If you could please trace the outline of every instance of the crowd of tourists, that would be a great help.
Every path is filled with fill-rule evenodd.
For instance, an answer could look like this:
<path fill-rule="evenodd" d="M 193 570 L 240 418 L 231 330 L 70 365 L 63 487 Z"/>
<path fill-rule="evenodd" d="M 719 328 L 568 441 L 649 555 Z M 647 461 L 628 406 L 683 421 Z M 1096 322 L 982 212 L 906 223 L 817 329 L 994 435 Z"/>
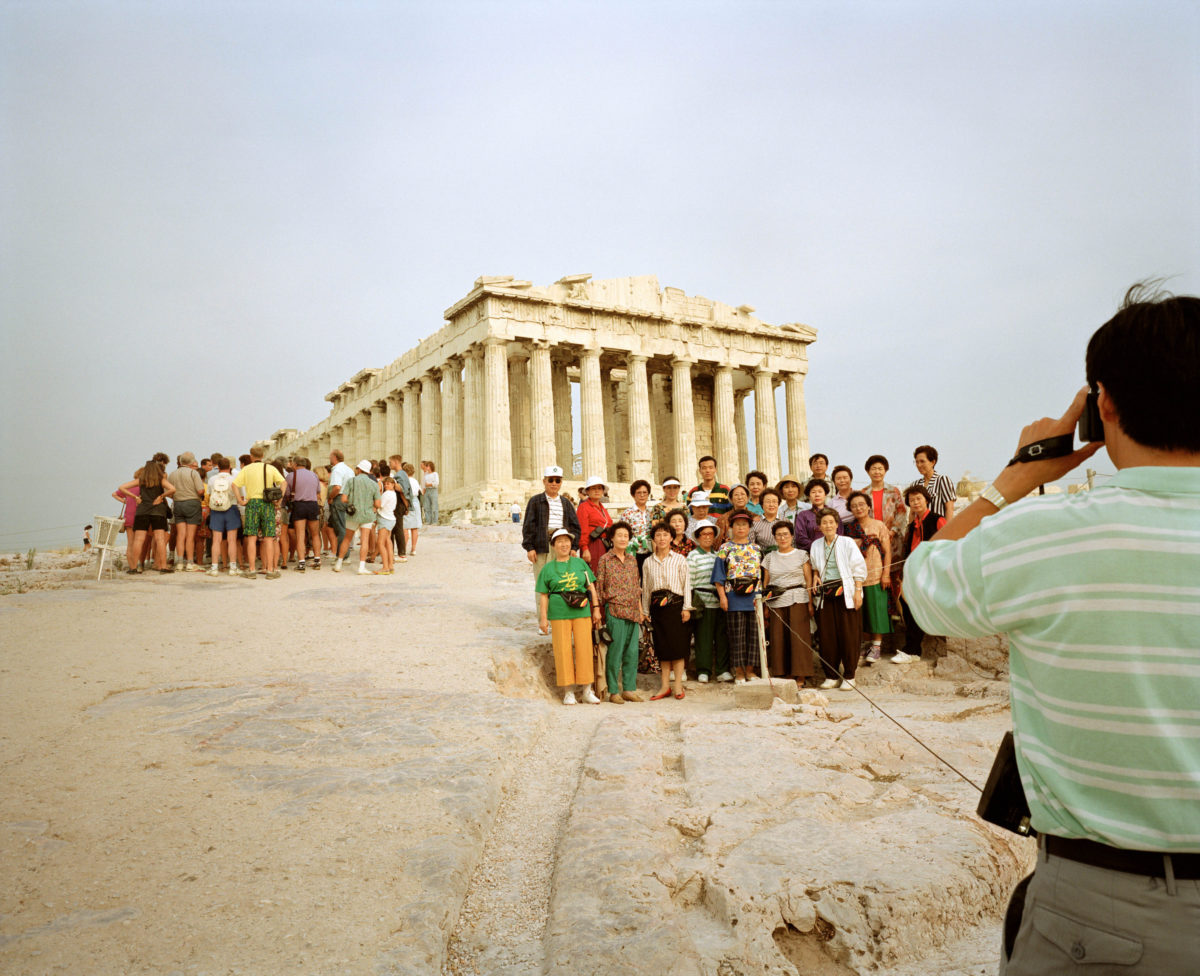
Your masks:
<path fill-rule="evenodd" d="M 675 476 L 663 479 L 657 502 L 650 482 L 639 479 L 628 485 L 633 504 L 613 516 L 605 502 L 609 487 L 597 476 L 585 481 L 578 505 L 562 493 L 563 471 L 554 465 L 544 469 L 543 490 L 528 501 L 521 540 L 533 568 L 539 631 L 551 636 L 557 681 L 565 704 L 642 702 L 636 686 L 638 671 L 660 675 L 660 687 L 650 700 L 683 699 L 689 672 L 701 683 L 759 680 L 764 647 L 768 677 L 793 678 L 800 685 L 853 688 L 857 667 L 881 660 L 884 640 L 903 619 L 904 647 L 894 646 L 890 661 L 902 665 L 920 656 L 923 634 L 903 599 L 903 564 L 908 555 L 953 517 L 956 491 L 953 481 L 935 470 L 939 452 L 924 444 L 913 452 L 919 477 L 903 489 L 886 481 L 890 463 L 883 455 L 871 455 L 861 469 L 867 480 L 856 489 L 854 470 L 817 452 L 809 460 L 811 475 L 803 481 L 788 474 L 772 486 L 763 472 L 751 471 L 735 484 L 720 483 L 716 458 L 699 459 L 699 483 L 687 490 Z"/>
<path fill-rule="evenodd" d="M 416 554 L 420 527 L 438 522 L 438 476 L 433 460 L 420 461 L 420 471 L 396 454 L 385 460 L 362 460 L 352 469 L 339 449 L 331 452 L 328 465 L 313 467 L 309 458 L 300 456 L 266 459 L 260 446 L 245 454 L 233 458 L 219 453 L 198 460 L 192 451 L 177 456 L 175 468 L 168 473 L 169 456 L 160 452 L 135 471 L 132 479 L 116 488 L 112 496 L 123 504 L 127 573 L 144 574 L 148 562 L 158 573 L 193 572 L 256 579 L 260 570 L 266 579 L 279 579 L 282 570 L 317 571 L 325 558 L 338 573 L 356 543 L 359 575 L 392 575 L 395 563 Z"/>

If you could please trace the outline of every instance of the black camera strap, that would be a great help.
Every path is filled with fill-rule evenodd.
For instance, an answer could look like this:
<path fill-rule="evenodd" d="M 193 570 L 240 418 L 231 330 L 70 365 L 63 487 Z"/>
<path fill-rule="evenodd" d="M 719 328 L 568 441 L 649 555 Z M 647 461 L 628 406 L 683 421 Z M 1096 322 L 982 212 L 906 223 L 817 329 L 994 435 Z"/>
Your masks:
<path fill-rule="evenodd" d="M 1006 466 L 1021 463 L 1058 458 L 1070 455 L 1074 450 L 1074 433 L 1060 435 L 1039 440 L 1021 447 L 1015 455 Z"/>

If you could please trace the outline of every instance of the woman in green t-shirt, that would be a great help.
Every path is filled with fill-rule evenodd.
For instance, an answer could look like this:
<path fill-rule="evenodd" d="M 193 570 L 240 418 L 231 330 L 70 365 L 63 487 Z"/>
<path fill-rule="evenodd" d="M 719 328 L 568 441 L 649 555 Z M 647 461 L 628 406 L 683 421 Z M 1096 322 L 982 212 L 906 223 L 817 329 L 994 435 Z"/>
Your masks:
<path fill-rule="evenodd" d="M 574 685 L 581 685 L 583 703 L 600 704 L 592 686 L 594 678 L 592 634 L 593 620 L 597 628 L 601 622 L 599 603 L 594 585 L 595 577 L 585 561 L 571 553 L 576 542 L 568 530 L 559 528 L 551 537 L 552 557 L 539 572 L 535 586 L 538 597 L 540 631 L 551 634 L 556 673 L 556 684 L 565 690 L 563 704 L 576 704 Z M 571 606 L 570 601 L 579 599 L 569 594 L 586 594 L 590 600 L 577 607 Z"/>

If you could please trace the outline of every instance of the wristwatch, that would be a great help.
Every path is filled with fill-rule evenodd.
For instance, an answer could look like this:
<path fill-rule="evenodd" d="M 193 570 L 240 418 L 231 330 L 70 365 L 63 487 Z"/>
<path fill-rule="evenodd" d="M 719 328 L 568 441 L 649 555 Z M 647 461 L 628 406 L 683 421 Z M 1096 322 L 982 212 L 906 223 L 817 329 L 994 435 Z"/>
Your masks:
<path fill-rule="evenodd" d="M 997 510 L 1001 510 L 1009 504 L 1007 499 L 1000 493 L 993 484 L 989 484 L 982 492 L 980 497 L 986 500 L 995 506 Z"/>

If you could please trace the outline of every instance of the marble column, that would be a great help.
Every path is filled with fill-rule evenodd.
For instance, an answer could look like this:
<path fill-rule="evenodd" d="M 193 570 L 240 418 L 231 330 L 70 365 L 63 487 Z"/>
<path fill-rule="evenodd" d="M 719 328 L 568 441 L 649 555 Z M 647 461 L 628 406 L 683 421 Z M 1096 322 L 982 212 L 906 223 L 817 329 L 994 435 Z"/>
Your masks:
<path fill-rule="evenodd" d="M 651 479 L 653 445 L 649 390 L 647 371 L 647 356 L 637 353 L 630 353 L 627 358 L 628 392 L 628 421 L 631 471 L 630 480 Z"/>
<path fill-rule="evenodd" d="M 713 419 L 714 427 L 714 452 L 718 462 L 718 476 L 725 476 L 734 460 L 738 458 L 738 436 L 735 419 L 735 403 L 733 382 L 734 370 L 730 364 L 721 364 L 716 367 L 714 375 Z"/>
<path fill-rule="evenodd" d="M 412 461 L 419 468 L 418 461 L 431 460 L 437 463 L 441 442 L 440 425 L 441 403 L 440 376 L 434 371 L 427 371 L 421 378 L 421 425 L 420 458 Z"/>
<path fill-rule="evenodd" d="M 692 360 L 679 358 L 672 360 L 672 407 L 674 446 L 674 465 L 676 477 L 683 481 L 690 480 L 697 471 L 696 437 L 691 377 Z"/>
<path fill-rule="evenodd" d="M 403 388 L 404 400 L 403 413 L 404 441 L 401 453 L 404 460 L 417 467 L 419 461 L 421 420 L 420 385 L 418 381 L 412 379 Z"/>
<path fill-rule="evenodd" d="M 656 485 L 669 475 L 674 473 L 682 482 L 689 480 L 689 475 L 671 470 L 675 464 L 675 443 L 672 410 L 669 404 L 667 387 L 669 382 L 663 373 L 653 373 L 650 380 L 651 414 L 655 441 L 651 482 Z"/>
<path fill-rule="evenodd" d="M 804 394 L 805 373 L 793 372 L 785 375 L 785 401 L 788 449 L 788 470 L 794 477 L 801 478 L 808 470 L 809 443 Z"/>
<path fill-rule="evenodd" d="M 484 395 L 483 399 L 484 437 L 484 458 L 485 480 L 493 483 L 512 480 L 511 418 L 508 383 L 507 340 L 490 335 L 484 342 Z"/>
<path fill-rule="evenodd" d="M 477 347 L 472 347 L 464 356 L 463 404 L 464 452 L 463 475 L 465 486 L 473 486 L 484 479 L 483 457 L 483 378 L 482 351 Z"/>
<path fill-rule="evenodd" d="M 530 384 L 529 375 L 530 351 L 520 345 L 510 349 L 508 362 L 510 405 L 510 420 L 513 478 L 529 481 L 532 475 L 531 444 Z"/>
<path fill-rule="evenodd" d="M 557 463 L 556 459 L 554 401 L 550 345 L 540 340 L 533 343 L 529 364 L 531 449 L 533 481 L 538 481 L 546 467 Z"/>
<path fill-rule="evenodd" d="M 630 473 L 630 450 L 628 392 L 628 378 L 613 381 L 615 442 L 609 440 L 609 455 L 614 458 L 613 464 L 615 473 L 612 477 L 620 483 L 627 483 L 631 480 Z"/>
<path fill-rule="evenodd" d="M 462 483 L 463 457 L 463 399 L 462 360 L 456 357 L 449 359 L 442 371 L 441 402 L 441 448 L 435 463 L 440 476 L 440 490 L 448 490 L 460 487 Z"/>
<path fill-rule="evenodd" d="M 593 476 L 606 477 L 607 467 L 604 421 L 604 415 L 600 368 L 600 349 L 593 347 L 583 349 L 580 361 L 581 441 L 583 464 L 582 476 L 585 480 Z"/>
<path fill-rule="evenodd" d="M 401 422 L 402 414 L 401 395 L 399 391 L 394 391 L 387 396 L 385 423 L 385 447 L 380 457 L 385 458 L 400 452 L 402 441 L 402 429 Z"/>
<path fill-rule="evenodd" d="M 370 455 L 370 448 L 369 425 L 370 421 L 369 410 L 360 410 L 355 416 L 355 448 L 354 452 L 355 462 L 350 466 L 355 467 L 360 460 L 368 459 Z"/>
<path fill-rule="evenodd" d="M 571 385 L 567 372 L 567 363 L 561 359 L 552 363 L 552 387 L 557 464 L 563 469 L 566 478 L 573 477 L 573 461 L 574 457 Z"/>
<path fill-rule="evenodd" d="M 756 440 L 756 467 L 767 475 L 768 482 L 774 484 L 781 476 L 778 426 L 775 404 L 774 384 L 775 372 L 763 366 L 755 370 L 755 418 Z"/>
<path fill-rule="evenodd" d="M 616 432 L 616 392 L 611 369 L 601 368 L 601 386 L 605 450 L 607 469 L 598 475 L 605 479 L 606 484 L 614 484 L 617 480 L 617 466 L 618 444 Z"/>
<path fill-rule="evenodd" d="M 745 413 L 745 402 L 750 390 L 735 391 L 735 404 L 734 423 L 738 446 L 738 470 L 728 473 L 728 469 L 718 471 L 719 477 L 726 477 L 730 484 L 737 482 L 750 470 L 749 451 Z"/>
<path fill-rule="evenodd" d="M 387 452 L 386 445 L 386 433 L 385 429 L 387 406 L 386 401 L 378 401 L 370 406 L 370 414 L 369 457 L 375 461 L 385 458 Z"/>

